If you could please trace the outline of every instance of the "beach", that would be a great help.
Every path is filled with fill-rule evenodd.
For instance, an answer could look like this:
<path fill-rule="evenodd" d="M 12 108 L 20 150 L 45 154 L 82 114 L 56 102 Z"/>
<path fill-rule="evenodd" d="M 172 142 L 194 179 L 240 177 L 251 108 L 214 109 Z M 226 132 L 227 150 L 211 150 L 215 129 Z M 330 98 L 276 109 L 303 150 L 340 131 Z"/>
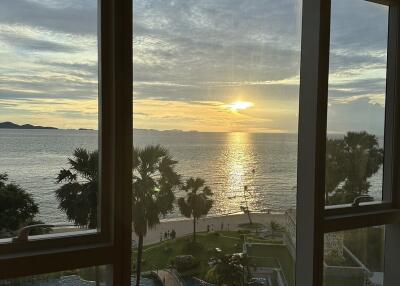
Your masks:
<path fill-rule="evenodd" d="M 192 234 L 193 232 L 193 220 L 186 218 L 177 218 L 175 219 L 165 219 L 161 220 L 160 224 L 151 229 L 148 230 L 147 234 L 144 238 L 144 245 L 150 245 L 161 241 L 161 237 L 164 241 L 164 233 L 170 231 L 175 230 L 176 234 L 176 237 L 180 237 Z M 196 232 L 205 232 L 209 226 L 209 231 L 218 231 L 222 230 L 227 231 L 239 230 L 240 229 L 239 225 L 249 223 L 248 216 L 244 214 L 231 214 L 225 215 L 207 216 L 199 219 L 196 225 Z M 285 218 L 284 213 L 252 213 L 251 216 L 253 223 L 257 223 L 269 227 L 272 220 L 284 226 Z M 139 240 L 137 236 L 133 231 L 132 240 L 136 242 Z"/>

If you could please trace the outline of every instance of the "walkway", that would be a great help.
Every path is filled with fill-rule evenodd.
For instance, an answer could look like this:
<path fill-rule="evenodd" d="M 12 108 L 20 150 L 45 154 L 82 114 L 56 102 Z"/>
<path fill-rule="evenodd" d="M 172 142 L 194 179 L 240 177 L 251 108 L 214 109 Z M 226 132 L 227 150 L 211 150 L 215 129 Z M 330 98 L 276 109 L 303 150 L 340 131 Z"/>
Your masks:
<path fill-rule="evenodd" d="M 161 220 L 161 223 L 155 226 L 147 232 L 147 234 L 144 238 L 144 245 L 151 245 L 160 242 L 161 237 L 164 237 L 164 233 L 172 230 L 173 228 L 176 232 L 176 237 L 180 237 L 192 234 L 193 227 L 193 223 L 191 219 L 181 218 L 171 219 Z M 230 230 L 232 231 L 240 229 L 239 224 L 248 223 L 248 217 L 244 214 L 230 214 L 232 215 L 221 216 L 208 216 L 200 219 L 197 223 L 197 230 L 200 232 L 206 232 L 208 226 L 215 231 L 224 230 Z M 253 222 L 257 223 L 261 223 L 266 226 L 270 224 L 272 220 L 282 225 L 285 225 L 285 215 L 283 214 L 255 213 L 251 214 Z M 138 241 L 137 235 L 133 231 L 132 238 L 134 241 Z"/>
<path fill-rule="evenodd" d="M 178 276 L 171 271 L 169 270 L 159 270 L 157 271 L 153 271 L 154 274 L 158 276 L 159 280 L 162 282 L 163 286 L 184 286 L 183 282 L 182 282 Z"/>

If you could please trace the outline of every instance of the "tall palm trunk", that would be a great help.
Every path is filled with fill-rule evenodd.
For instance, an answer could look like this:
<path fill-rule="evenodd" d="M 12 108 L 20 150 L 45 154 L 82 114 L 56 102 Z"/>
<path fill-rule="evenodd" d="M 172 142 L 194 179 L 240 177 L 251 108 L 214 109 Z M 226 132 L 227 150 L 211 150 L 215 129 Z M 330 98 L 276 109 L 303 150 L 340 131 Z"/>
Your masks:
<path fill-rule="evenodd" d="M 250 211 L 248 210 L 247 209 L 247 214 L 249 221 L 250 225 L 254 224 L 253 223 L 251 217 Z"/>
<path fill-rule="evenodd" d="M 139 235 L 138 248 L 137 258 L 136 269 L 136 286 L 138 286 L 140 285 L 141 271 L 142 255 L 143 251 L 143 235 Z"/>
<path fill-rule="evenodd" d="M 196 218 L 193 218 L 193 242 L 196 243 Z"/>
<path fill-rule="evenodd" d="M 246 211 L 249 221 L 250 225 L 252 225 L 252 221 L 249 208 L 248 206 L 247 199 L 246 202 Z"/>

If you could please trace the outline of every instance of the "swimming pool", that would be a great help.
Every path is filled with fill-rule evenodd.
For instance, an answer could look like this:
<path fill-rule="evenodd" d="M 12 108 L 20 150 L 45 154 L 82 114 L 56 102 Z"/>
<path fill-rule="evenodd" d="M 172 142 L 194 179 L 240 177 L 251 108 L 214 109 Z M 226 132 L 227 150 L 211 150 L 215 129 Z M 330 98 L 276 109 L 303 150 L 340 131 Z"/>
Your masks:
<path fill-rule="evenodd" d="M 185 278 L 184 280 L 185 286 L 213 286 L 213 284 L 211 284 L 196 278 L 191 277 L 189 278 Z"/>
<path fill-rule="evenodd" d="M 142 277 L 141 280 L 140 285 L 143 286 L 162 286 L 162 283 L 154 279 L 145 277 Z M 136 285 L 136 279 L 133 275 L 131 278 L 131 285 Z"/>

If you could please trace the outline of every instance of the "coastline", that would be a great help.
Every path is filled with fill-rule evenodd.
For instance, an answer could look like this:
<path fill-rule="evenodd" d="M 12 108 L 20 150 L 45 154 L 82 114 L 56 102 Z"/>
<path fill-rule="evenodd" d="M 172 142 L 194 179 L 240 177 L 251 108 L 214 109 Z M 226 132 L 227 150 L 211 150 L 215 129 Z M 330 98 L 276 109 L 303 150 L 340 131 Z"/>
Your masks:
<path fill-rule="evenodd" d="M 149 245 L 160 242 L 161 234 L 164 240 L 164 232 L 175 230 L 176 234 L 176 237 L 180 237 L 189 235 L 193 233 L 193 219 L 183 218 L 162 219 L 160 223 L 153 228 L 148 230 L 147 234 L 144 238 L 144 245 Z M 207 231 L 207 226 L 210 226 L 210 231 L 230 230 L 237 230 L 241 229 L 238 225 L 248 223 L 248 216 L 242 213 L 236 213 L 238 214 L 219 215 L 207 216 L 199 219 L 196 225 L 196 231 L 201 232 Z M 262 224 L 266 227 L 268 227 L 272 220 L 280 224 L 284 224 L 285 220 L 285 213 L 252 213 L 251 216 L 253 223 L 258 223 Z M 133 230 L 132 235 L 132 240 L 137 242 L 138 238 Z"/>

